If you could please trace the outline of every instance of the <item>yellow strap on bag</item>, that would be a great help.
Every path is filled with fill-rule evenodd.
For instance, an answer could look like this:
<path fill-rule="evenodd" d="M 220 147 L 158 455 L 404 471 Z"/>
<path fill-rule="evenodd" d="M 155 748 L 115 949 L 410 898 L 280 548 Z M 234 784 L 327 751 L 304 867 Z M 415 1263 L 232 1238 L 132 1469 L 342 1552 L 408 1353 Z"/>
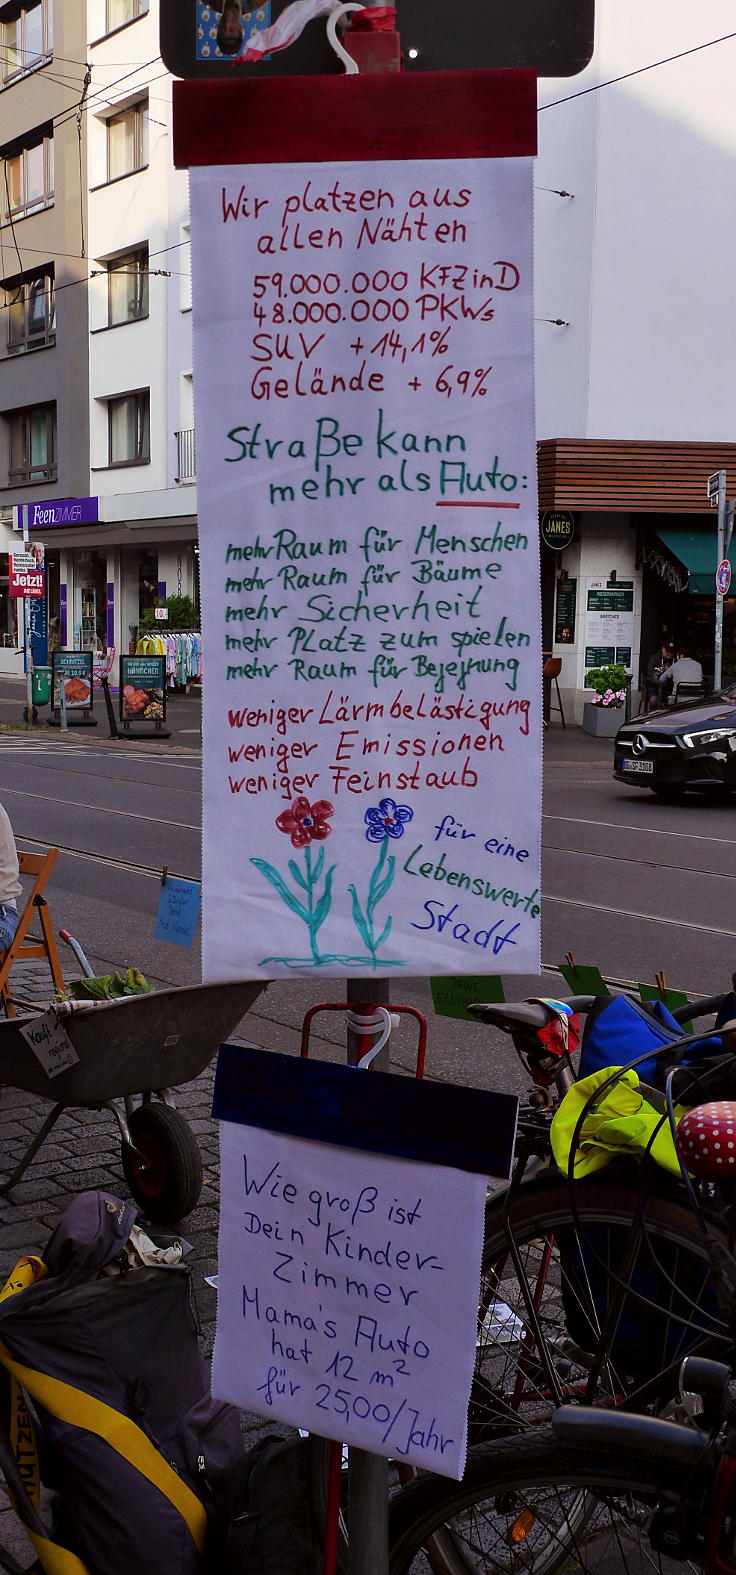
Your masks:
<path fill-rule="evenodd" d="M 613 1157 L 625 1155 L 641 1160 L 648 1153 L 663 1168 L 679 1176 L 680 1168 L 669 1123 L 641 1093 L 639 1077 L 634 1070 L 609 1067 L 599 1070 L 574 1084 L 563 1099 L 551 1125 L 551 1141 L 554 1158 L 562 1174 L 569 1175 L 571 1150 L 580 1116 L 593 1095 L 612 1077 L 618 1073 L 616 1081 L 587 1112 L 577 1135 L 572 1174 L 575 1179 L 590 1175 L 610 1162 Z M 686 1106 L 675 1106 L 675 1114 L 678 1122 L 685 1113 Z"/>
<path fill-rule="evenodd" d="M 11 1375 L 9 1390 L 9 1441 L 27 1497 L 37 1516 L 40 1512 L 40 1472 L 36 1436 L 25 1393 L 15 1376 Z M 25 1531 L 47 1575 L 89 1575 L 88 1569 L 75 1554 L 33 1530 L 25 1521 L 17 1495 L 8 1487 L 10 1499 L 24 1526 Z M 46 1266 L 40 1258 L 34 1256 L 20 1259 L 0 1292 L 0 1303 L 45 1278 L 47 1273 Z"/>
<path fill-rule="evenodd" d="M 26 1398 L 16 1379 L 11 1377 L 8 1396 L 9 1408 L 9 1430 L 10 1444 L 22 1478 L 26 1494 L 36 1512 L 40 1513 L 40 1472 L 36 1437 Z M 40 1258 L 34 1256 L 20 1258 L 0 1292 L 0 1303 L 43 1279 L 48 1271 Z M 18 1507 L 14 1500 L 17 1513 Z"/>
<path fill-rule="evenodd" d="M 24 1477 L 28 1476 L 27 1494 L 37 1513 L 40 1503 L 40 1478 L 36 1441 L 23 1390 L 58 1419 L 101 1437 L 160 1491 L 180 1513 L 200 1554 L 205 1544 L 206 1511 L 198 1498 L 166 1461 L 138 1426 L 113 1408 L 75 1387 L 15 1361 L 5 1345 L 0 1341 L 0 1361 L 11 1376 L 11 1444 L 17 1461 L 19 1443 L 30 1450 Z M 24 1528 L 48 1575 L 90 1575 L 87 1567 L 70 1551 L 33 1531 L 24 1522 Z M 40 1258 L 24 1258 L 18 1262 L 0 1294 L 0 1302 L 44 1278 L 48 1271 Z M 29 1424 L 31 1444 L 26 1444 Z"/>
<path fill-rule="evenodd" d="M 96 1434 L 152 1483 L 176 1508 L 184 1520 L 199 1552 L 203 1551 L 206 1526 L 206 1511 L 194 1492 L 186 1485 L 137 1425 L 112 1407 L 71 1385 L 16 1362 L 0 1340 L 0 1361 L 34 1399 L 59 1420 Z"/>

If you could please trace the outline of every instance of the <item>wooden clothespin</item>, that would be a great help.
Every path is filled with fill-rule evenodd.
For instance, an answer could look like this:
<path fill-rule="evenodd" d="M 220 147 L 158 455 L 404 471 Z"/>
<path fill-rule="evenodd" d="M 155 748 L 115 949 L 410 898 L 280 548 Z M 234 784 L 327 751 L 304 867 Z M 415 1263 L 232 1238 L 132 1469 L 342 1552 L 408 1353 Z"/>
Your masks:
<path fill-rule="evenodd" d="M 655 973 L 655 982 L 660 993 L 664 995 L 666 988 L 666 978 L 663 970 Z"/>
<path fill-rule="evenodd" d="M 167 864 L 163 864 L 162 873 L 162 878 L 161 883 L 162 887 L 166 885 L 169 872 L 169 867 Z"/>

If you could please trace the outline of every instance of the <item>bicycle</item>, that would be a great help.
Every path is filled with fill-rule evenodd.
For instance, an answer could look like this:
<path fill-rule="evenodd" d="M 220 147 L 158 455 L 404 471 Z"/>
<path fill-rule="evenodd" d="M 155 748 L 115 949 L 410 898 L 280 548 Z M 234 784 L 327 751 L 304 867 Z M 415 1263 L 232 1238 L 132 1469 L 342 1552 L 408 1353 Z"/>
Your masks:
<path fill-rule="evenodd" d="M 672 1396 L 682 1355 L 689 1346 L 719 1351 L 726 1340 L 713 1302 L 710 1263 L 687 1202 L 677 1194 L 643 1197 L 629 1174 L 623 1189 L 615 1174 L 576 1184 L 574 1205 L 566 1178 L 548 1168 L 551 1155 L 549 1131 L 556 1100 L 574 1080 L 569 1056 L 551 1062 L 536 1034 L 549 1022 L 550 1008 L 536 1002 L 476 1007 L 478 1016 L 522 1037 L 535 1088 L 520 1121 L 514 1176 L 507 1190 L 488 1200 L 482 1275 L 477 1360 L 470 1401 L 469 1438 L 471 1446 L 540 1425 L 566 1400 L 594 1400 L 601 1405 L 660 1408 Z M 659 1343 L 640 1352 L 622 1351 L 620 1329 L 640 1323 L 643 1311 L 651 1314 Z M 315 1496 L 320 1517 L 326 1505 L 327 1464 L 321 1444 L 314 1442 Z M 609 1285 L 619 1282 L 620 1295 L 615 1318 L 606 1326 L 597 1309 Z M 709 997 L 681 1009 L 687 1018 L 716 1012 L 726 997 Z M 600 1259 L 596 1297 L 583 1248 L 596 1241 Z M 582 1345 L 570 1337 L 571 1306 L 588 1337 Z M 589 1009 L 592 997 L 578 997 L 568 1004 L 581 1011 Z M 643 1297 L 634 1284 L 648 1277 L 650 1295 Z M 554 1087 L 551 1099 L 545 1098 L 540 1076 Z M 628 1359 L 626 1369 L 611 1357 L 612 1350 Z M 341 1562 L 344 1568 L 347 1531 L 343 1524 Z M 398 1473 L 405 1483 L 412 1472 Z"/>
<path fill-rule="evenodd" d="M 573 1562 L 580 1569 L 597 1566 L 610 1573 L 658 1563 L 666 1569 L 684 1561 L 710 1575 L 724 1575 L 736 1566 L 734 1506 L 736 1502 L 736 1386 L 731 1381 L 732 1365 L 688 1355 L 680 1366 L 679 1409 L 691 1425 L 654 1416 L 565 1405 L 545 1428 L 471 1449 L 462 1484 L 422 1475 L 398 1495 L 391 1509 L 391 1575 L 471 1575 L 471 1571 L 528 1571 L 543 1575 Z M 736 1260 L 716 1233 L 681 1162 L 683 1178 L 716 1284 L 727 1353 L 733 1360 L 736 1335 Z M 736 1142 L 718 1144 L 726 1157 L 715 1159 L 712 1145 L 706 1166 L 691 1140 L 687 1169 L 710 1180 L 720 1163 L 736 1169 Z M 695 1133 L 704 1133 L 708 1119 L 704 1110 L 696 1111 Z M 668 1081 L 668 1116 L 675 1129 L 670 1074 Z M 733 1129 L 736 1133 L 736 1105 L 731 1105 Z"/>

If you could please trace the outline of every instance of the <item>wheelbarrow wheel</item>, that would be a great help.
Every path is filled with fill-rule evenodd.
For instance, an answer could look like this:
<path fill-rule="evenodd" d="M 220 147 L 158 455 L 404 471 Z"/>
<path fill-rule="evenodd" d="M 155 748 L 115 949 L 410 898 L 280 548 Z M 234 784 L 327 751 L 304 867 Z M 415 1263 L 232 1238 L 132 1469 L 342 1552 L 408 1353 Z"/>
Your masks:
<path fill-rule="evenodd" d="M 123 1145 L 122 1154 L 123 1168 L 131 1194 L 148 1218 L 160 1223 L 175 1223 L 190 1213 L 196 1205 L 201 1193 L 203 1177 L 201 1155 L 195 1138 L 188 1123 L 175 1109 L 161 1102 L 151 1102 L 136 1107 L 129 1117 L 129 1128 L 133 1142 L 145 1157 L 145 1165 L 135 1152 Z"/>

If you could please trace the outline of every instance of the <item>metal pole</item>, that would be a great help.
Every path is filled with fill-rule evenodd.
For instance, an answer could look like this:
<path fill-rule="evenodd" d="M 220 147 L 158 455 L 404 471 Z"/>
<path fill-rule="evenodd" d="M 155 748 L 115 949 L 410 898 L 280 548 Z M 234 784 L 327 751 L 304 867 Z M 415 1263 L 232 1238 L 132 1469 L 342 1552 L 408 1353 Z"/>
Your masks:
<path fill-rule="evenodd" d="M 721 563 L 725 557 L 727 548 L 727 524 L 728 506 L 726 494 L 726 471 L 721 469 L 718 473 L 717 556 L 717 564 Z M 714 692 L 718 692 L 722 685 L 722 658 L 724 597 L 716 589 L 714 671 Z"/>
<path fill-rule="evenodd" d="M 349 1575 L 386 1575 L 388 1568 L 388 1460 L 350 1446 L 348 1484 L 348 1521 Z M 348 979 L 347 984 L 347 998 L 354 1008 L 354 1017 L 372 1017 L 374 1005 L 387 1003 L 390 998 L 389 981 L 384 979 Z M 363 1032 L 356 1025 L 348 1027 L 348 1057 L 350 1064 L 355 1065 L 377 1039 L 380 1030 L 370 1028 Z M 379 1053 L 373 1065 L 377 1070 L 389 1071 L 387 1044 Z"/>
<path fill-rule="evenodd" d="M 30 728 L 33 724 L 33 684 L 32 680 L 33 662 L 30 639 L 30 614 L 28 606 L 28 599 L 24 594 L 23 601 L 24 647 L 24 656 L 26 679 L 26 727 Z M 26 512 L 23 516 L 23 544 L 27 549 L 29 545 L 29 535 Z"/>
<path fill-rule="evenodd" d="M 348 1525 L 349 1575 L 383 1575 L 388 1569 L 388 1460 L 351 1447 L 349 1453 L 349 1520 Z"/>

